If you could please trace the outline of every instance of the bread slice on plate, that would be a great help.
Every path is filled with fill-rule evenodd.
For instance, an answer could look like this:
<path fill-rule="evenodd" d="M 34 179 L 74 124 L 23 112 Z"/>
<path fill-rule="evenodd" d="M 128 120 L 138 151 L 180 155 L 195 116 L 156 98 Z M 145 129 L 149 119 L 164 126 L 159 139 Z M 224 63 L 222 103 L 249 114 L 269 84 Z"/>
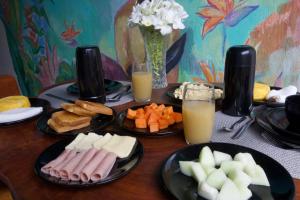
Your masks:
<path fill-rule="evenodd" d="M 80 100 L 76 100 L 75 103 L 77 105 L 87 110 L 98 113 L 99 114 L 109 115 L 113 115 L 113 113 L 112 109 L 100 103 L 91 102 L 87 101 Z"/>
<path fill-rule="evenodd" d="M 69 103 L 65 103 L 61 104 L 61 107 L 65 110 L 72 113 L 76 114 L 80 116 L 94 116 L 98 113 L 96 113 L 92 111 L 87 110 L 75 104 Z"/>
<path fill-rule="evenodd" d="M 62 126 L 77 126 L 83 124 L 90 123 L 91 119 L 91 117 L 85 116 L 81 116 L 65 111 L 60 111 L 52 113 L 51 119 L 57 124 L 61 125 Z"/>
<path fill-rule="evenodd" d="M 58 133 L 63 133 L 69 131 L 78 129 L 83 128 L 90 125 L 90 121 L 82 123 L 78 125 L 72 126 L 63 126 L 57 123 L 52 119 L 50 118 L 47 122 L 48 125 L 54 130 Z"/>

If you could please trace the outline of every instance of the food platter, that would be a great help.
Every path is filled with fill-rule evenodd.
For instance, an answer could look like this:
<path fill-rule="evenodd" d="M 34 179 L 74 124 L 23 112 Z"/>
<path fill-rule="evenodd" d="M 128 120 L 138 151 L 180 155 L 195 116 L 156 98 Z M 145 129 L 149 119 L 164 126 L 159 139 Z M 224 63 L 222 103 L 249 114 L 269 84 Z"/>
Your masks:
<path fill-rule="evenodd" d="M 137 140 L 136 144 L 130 155 L 125 159 L 121 159 L 117 158 L 116 162 L 108 176 L 104 179 L 97 182 L 93 182 L 89 181 L 90 182 L 73 181 L 63 180 L 59 178 L 53 177 L 49 175 L 42 172 L 41 168 L 62 153 L 67 145 L 73 140 L 69 139 L 66 139 L 57 142 L 45 149 L 39 156 L 35 163 L 34 170 L 37 175 L 44 180 L 50 183 L 56 184 L 61 186 L 70 187 L 74 187 L 78 188 L 87 187 L 105 184 L 119 179 L 126 175 L 137 166 L 137 165 L 141 160 L 143 156 L 143 147 L 141 143 Z"/>
<path fill-rule="evenodd" d="M 47 123 L 48 121 L 51 117 L 52 113 L 64 110 L 62 109 L 56 109 L 43 115 L 39 118 L 37 122 L 37 126 L 38 130 L 46 134 L 52 135 L 67 136 L 73 136 L 84 132 L 95 131 L 100 130 L 107 126 L 111 124 L 115 119 L 116 112 L 113 109 L 113 115 L 109 115 L 99 114 L 93 117 L 89 126 L 79 129 L 73 130 L 66 132 L 62 133 L 58 133 L 50 127 Z"/>
<path fill-rule="evenodd" d="M 197 183 L 190 177 L 184 175 L 180 172 L 179 165 L 179 161 L 188 161 L 197 159 L 201 148 L 207 145 L 211 149 L 227 153 L 232 156 L 239 152 L 247 152 L 251 154 L 258 165 L 259 164 L 265 170 L 268 179 L 270 183 L 270 187 L 254 185 L 250 185 L 249 189 L 253 192 L 252 200 L 267 199 L 271 199 L 280 200 L 285 199 L 287 200 L 294 199 L 295 193 L 295 186 L 292 178 L 285 168 L 273 159 L 264 154 L 252 149 L 234 144 L 222 143 L 205 143 L 207 144 L 193 145 L 181 149 L 171 154 L 166 160 L 162 166 L 161 171 L 161 176 L 164 187 L 169 193 L 177 199 L 182 200 L 184 199 L 199 200 L 205 199 L 197 195 Z"/>

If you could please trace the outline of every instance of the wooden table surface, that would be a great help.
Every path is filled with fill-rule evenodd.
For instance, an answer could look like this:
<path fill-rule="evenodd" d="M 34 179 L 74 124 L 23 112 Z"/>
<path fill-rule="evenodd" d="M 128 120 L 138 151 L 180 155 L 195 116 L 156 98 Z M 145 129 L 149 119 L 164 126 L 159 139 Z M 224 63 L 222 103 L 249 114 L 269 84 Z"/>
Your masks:
<path fill-rule="evenodd" d="M 9 127 L 0 127 L 0 180 L 10 188 L 14 199 L 23 199 L 27 200 L 42 199 L 88 199 L 118 199 L 126 200 L 137 199 L 146 200 L 172 199 L 170 195 L 164 191 L 163 187 L 160 181 L 160 169 L 163 162 L 170 154 L 180 148 L 186 146 L 183 133 L 171 136 L 159 138 L 138 137 L 144 147 L 144 157 L 137 167 L 124 177 L 111 183 L 104 185 L 80 189 L 71 189 L 47 183 L 35 175 L 33 168 L 37 157 L 50 145 L 62 139 L 61 137 L 49 136 L 39 132 L 36 128 L 36 120 L 27 122 Z M 168 102 L 168 97 L 165 96 L 166 89 L 154 90 L 152 99 L 158 102 Z M 296 199 L 300 199 L 300 180 L 295 180 L 296 188 Z M 131 102 L 114 108 L 119 111 L 136 104 Z M 116 129 L 115 125 L 108 127 L 109 130 Z"/>

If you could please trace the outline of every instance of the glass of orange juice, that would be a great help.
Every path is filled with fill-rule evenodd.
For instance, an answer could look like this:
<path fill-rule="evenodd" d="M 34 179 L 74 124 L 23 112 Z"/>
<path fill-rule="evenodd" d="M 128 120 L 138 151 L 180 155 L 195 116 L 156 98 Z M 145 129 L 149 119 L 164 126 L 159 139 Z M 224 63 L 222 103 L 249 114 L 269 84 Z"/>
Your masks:
<path fill-rule="evenodd" d="M 152 71 L 150 66 L 148 66 L 144 63 L 135 63 L 133 64 L 132 73 L 132 84 L 134 100 L 137 102 L 146 102 L 151 100 L 152 88 Z"/>
<path fill-rule="evenodd" d="M 209 142 L 211 138 L 213 130 L 214 125 L 215 111 L 214 89 L 213 85 L 208 84 L 196 83 L 187 84 L 184 89 L 182 107 L 183 117 L 184 133 L 185 139 L 188 144 L 196 144 Z"/>

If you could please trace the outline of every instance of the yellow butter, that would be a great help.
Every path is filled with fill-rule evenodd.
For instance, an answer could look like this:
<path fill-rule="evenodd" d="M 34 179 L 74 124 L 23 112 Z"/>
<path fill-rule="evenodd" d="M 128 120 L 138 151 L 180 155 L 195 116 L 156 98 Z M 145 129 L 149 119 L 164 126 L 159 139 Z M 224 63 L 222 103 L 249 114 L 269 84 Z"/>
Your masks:
<path fill-rule="evenodd" d="M 0 101 L 0 112 L 1 112 L 18 108 L 24 108 L 29 107 L 31 106 L 29 101 L 28 97 L 24 96 L 7 96 L 9 97 L 1 98 Z"/>
<path fill-rule="evenodd" d="M 265 84 L 255 82 L 257 83 L 254 84 L 254 88 L 253 97 L 254 101 L 263 100 L 264 100 L 270 91 L 270 87 L 269 86 Z"/>

